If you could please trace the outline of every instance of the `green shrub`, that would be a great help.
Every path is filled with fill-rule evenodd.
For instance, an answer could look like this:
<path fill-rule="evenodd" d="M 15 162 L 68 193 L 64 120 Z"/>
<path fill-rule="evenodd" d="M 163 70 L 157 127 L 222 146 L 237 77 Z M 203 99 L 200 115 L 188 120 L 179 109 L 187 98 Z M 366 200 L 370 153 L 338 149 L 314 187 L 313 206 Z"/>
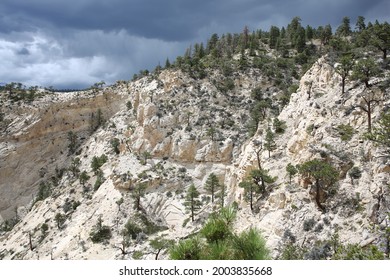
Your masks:
<path fill-rule="evenodd" d="M 204 226 L 201 231 L 201 233 L 206 239 L 208 243 L 222 241 L 231 236 L 231 231 L 229 227 L 226 222 L 219 218 L 216 219 L 209 219 L 207 223 Z"/>
<path fill-rule="evenodd" d="M 303 227 L 304 231 L 310 231 L 312 228 L 313 230 L 313 228 L 316 223 L 314 219 L 312 218 L 305 220 L 303 224 Z"/>
<path fill-rule="evenodd" d="M 46 199 L 48 197 L 52 194 L 52 189 L 50 183 L 41 182 L 39 186 L 38 192 L 36 198 L 35 197 L 35 202 Z"/>
<path fill-rule="evenodd" d="M 57 225 L 57 228 L 60 229 L 61 229 L 66 220 L 66 216 L 60 213 L 57 213 L 55 217 L 55 221 Z"/>
<path fill-rule="evenodd" d="M 353 167 L 349 170 L 348 175 L 349 175 L 351 179 L 359 179 L 362 175 L 362 171 L 359 169 L 360 168 L 355 166 Z"/>
<path fill-rule="evenodd" d="M 259 260 L 270 259 L 270 251 L 266 246 L 266 242 L 258 230 L 252 228 L 247 231 L 242 232 L 240 235 L 234 236 L 233 241 L 234 259 L 241 260 Z"/>
<path fill-rule="evenodd" d="M 150 235 L 158 232 L 164 230 L 169 229 L 165 226 L 161 226 L 150 220 L 145 214 L 138 212 L 135 216 L 140 222 L 142 225 L 143 226 L 142 229 L 145 234 L 149 234 Z"/>
<path fill-rule="evenodd" d="M 104 154 L 99 157 L 94 156 L 92 159 L 91 165 L 92 171 L 96 174 L 100 168 L 105 162 L 106 164 L 107 159 L 108 159 L 106 155 Z"/>
<path fill-rule="evenodd" d="M 252 229 L 245 231 L 240 234 L 233 234 L 232 224 L 236 214 L 236 208 L 231 207 L 223 209 L 218 213 L 212 214 L 208 221 L 198 234 L 187 240 L 181 241 L 170 249 L 170 258 L 177 260 L 226 260 L 241 260 L 270 259 L 270 252 L 265 245 L 265 241 L 258 230 Z"/>
<path fill-rule="evenodd" d="M 11 231 L 14 227 L 20 220 L 17 216 L 16 217 L 6 220 L 0 225 L 0 232 L 6 232 Z"/>
<path fill-rule="evenodd" d="M 104 183 L 105 179 L 102 171 L 100 170 L 98 170 L 96 180 L 94 186 L 94 191 L 97 191 L 102 184 Z"/>
<path fill-rule="evenodd" d="M 369 246 L 366 248 L 364 248 L 357 244 L 349 244 L 345 246 L 340 246 L 336 253 L 333 257 L 333 259 L 352 260 L 383 260 L 384 258 L 384 253 L 378 249 L 379 248 L 373 245 Z"/>
<path fill-rule="evenodd" d="M 115 154 L 119 154 L 120 152 L 119 148 L 120 144 L 120 140 L 117 138 L 112 138 L 110 142 L 112 147 Z"/>
<path fill-rule="evenodd" d="M 111 238 L 112 235 L 110 227 L 103 225 L 103 222 L 101 217 L 100 216 L 96 224 L 93 229 L 90 233 L 90 237 L 93 243 L 101 243 L 106 241 Z"/>
<path fill-rule="evenodd" d="M 180 241 L 179 243 L 171 248 L 169 253 L 170 257 L 170 259 L 177 260 L 198 260 L 202 259 L 203 244 L 201 242 L 199 238 L 194 237 L 192 238 Z"/>
<path fill-rule="evenodd" d="M 306 253 L 305 249 L 298 245 L 289 242 L 283 247 L 282 252 L 279 257 L 279 259 L 284 260 L 303 260 L 304 256 L 305 252 Z"/>
<path fill-rule="evenodd" d="M 49 228 L 49 226 L 45 223 L 43 223 L 40 228 L 43 235 L 44 233 L 44 236 L 47 232 Z"/>
<path fill-rule="evenodd" d="M 134 251 L 132 255 L 132 258 L 135 260 L 140 260 L 143 256 L 144 255 L 143 252 L 136 250 L 138 251 Z"/>
<path fill-rule="evenodd" d="M 313 131 L 315 127 L 314 124 L 310 124 L 306 129 L 307 134 L 311 134 Z"/>
<path fill-rule="evenodd" d="M 273 126 L 275 133 L 280 134 L 284 133 L 286 129 L 287 128 L 286 123 L 285 121 L 282 121 L 277 118 L 275 118 L 273 122 Z"/>
<path fill-rule="evenodd" d="M 129 220 L 125 225 L 124 234 L 132 238 L 132 239 L 136 239 L 139 233 L 143 232 L 142 228 L 138 225 L 132 221 Z"/>
<path fill-rule="evenodd" d="M 205 249 L 204 247 L 204 251 L 202 255 L 202 259 L 209 260 L 228 260 L 232 259 L 232 252 L 230 244 L 226 242 L 217 242 L 209 244 Z"/>
<path fill-rule="evenodd" d="M 354 131 L 353 127 L 347 124 L 347 125 L 342 124 L 338 126 L 337 129 L 339 136 L 340 137 L 342 141 L 347 141 L 351 140 L 354 133 Z"/>

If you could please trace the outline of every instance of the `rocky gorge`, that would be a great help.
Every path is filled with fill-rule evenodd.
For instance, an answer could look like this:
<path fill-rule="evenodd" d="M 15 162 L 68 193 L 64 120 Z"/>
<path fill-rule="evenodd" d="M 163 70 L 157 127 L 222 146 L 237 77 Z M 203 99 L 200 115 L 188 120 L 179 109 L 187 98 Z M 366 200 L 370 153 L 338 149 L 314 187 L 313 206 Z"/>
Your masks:
<path fill-rule="evenodd" d="M 372 77 L 370 88 L 356 81 L 347 81 L 345 94 L 340 93 L 341 78 L 333 61 L 326 55 L 320 58 L 296 81 L 297 87 L 285 105 L 277 104 L 273 113 L 259 123 L 254 135 L 248 136 L 247 124 L 250 118 L 248 113 L 254 89 L 261 88 L 265 96 L 275 100 L 282 94 L 259 69 L 252 68 L 232 73 L 229 90 L 222 90 L 220 84 L 224 80 L 222 72 L 212 70 L 203 78 L 195 78 L 180 69 L 166 69 L 130 82 L 124 81 L 97 91 L 49 94 L 27 105 L 17 105 L 4 102 L 6 127 L 2 127 L 0 149 L 0 211 L 3 222 L 17 216 L 18 222 L 9 230 L 0 234 L 0 258 L 5 259 L 155 259 L 157 250 L 151 241 L 162 239 L 177 242 L 199 231 L 208 217 L 216 208 L 204 186 L 211 173 L 226 187 L 225 204 L 237 206 L 237 218 L 233 225 L 236 233 L 254 227 L 261 231 L 274 258 L 280 257 L 286 242 L 314 247 L 320 242 L 336 236 L 344 244 L 358 244 L 363 247 L 373 245 L 386 251 L 388 244 L 386 232 L 390 226 L 389 167 L 388 157 L 383 157 L 383 147 L 364 137 L 368 130 L 368 115 L 364 107 L 366 99 L 374 96 L 379 100 L 370 110 L 370 124 L 376 125 L 385 109 L 389 107 L 389 88 L 381 86 L 388 80 L 388 70 L 381 76 Z M 312 159 L 320 159 L 332 164 L 338 173 L 337 182 L 320 194 L 314 180 L 299 174 L 288 174 L 287 164 L 298 167 Z M 251 205 L 241 184 L 258 167 L 268 172 L 273 179 Z M 202 203 L 194 221 L 190 220 L 184 204 L 186 191 L 192 183 L 200 191 Z M 123 230 L 130 221 L 144 228 L 129 242 L 124 241 Z M 110 238 L 103 242 L 93 242 L 91 233 L 98 227 L 110 227 Z M 134 208 L 137 188 L 142 183 L 146 192 L 138 198 L 141 210 Z M 273 146 L 267 148 L 267 129 L 274 132 Z M 76 134 L 77 145 L 70 150 L 69 132 Z M 283 131 L 278 133 L 273 125 L 276 119 L 283 124 Z M 40 200 L 35 199 L 40 190 L 50 193 Z M 169 258 L 165 247 L 158 258 Z M 104 155 L 105 160 L 95 169 L 94 164 Z M 95 126 L 98 114 L 104 121 Z"/>

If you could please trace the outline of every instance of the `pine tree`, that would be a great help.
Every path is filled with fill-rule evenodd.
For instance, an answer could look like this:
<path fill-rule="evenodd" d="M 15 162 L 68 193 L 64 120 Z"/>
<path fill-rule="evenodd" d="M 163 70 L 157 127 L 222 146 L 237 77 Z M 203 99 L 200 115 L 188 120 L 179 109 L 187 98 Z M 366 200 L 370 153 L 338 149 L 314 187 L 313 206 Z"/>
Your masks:
<path fill-rule="evenodd" d="M 222 184 L 220 186 L 220 192 L 216 194 L 216 199 L 217 197 L 220 208 L 221 209 L 225 207 L 225 203 L 226 189 L 226 185 Z"/>
<path fill-rule="evenodd" d="M 258 189 L 258 185 L 255 184 L 252 180 L 247 178 L 243 181 L 239 183 L 239 187 L 243 188 L 244 190 L 244 192 L 245 200 L 249 200 L 250 205 L 250 209 L 253 211 L 254 210 L 253 205 L 254 199 L 256 192 Z"/>
<path fill-rule="evenodd" d="M 280 32 L 279 28 L 275 26 L 271 26 L 270 31 L 270 36 L 269 45 L 271 48 L 275 48 L 277 44 L 278 40 L 280 36 Z"/>
<path fill-rule="evenodd" d="M 355 26 L 358 31 L 361 32 L 366 29 L 365 18 L 362 16 L 358 16 L 357 21 Z"/>
<path fill-rule="evenodd" d="M 367 135 L 368 139 L 384 147 L 385 148 L 385 152 L 387 156 L 390 156 L 390 110 L 389 112 L 383 113 L 380 118 L 379 122 L 377 124 L 373 129 L 372 132 Z"/>
<path fill-rule="evenodd" d="M 348 17 L 344 17 L 341 24 L 336 31 L 336 33 L 338 36 L 342 36 L 346 37 L 350 35 L 351 35 L 352 31 L 351 32 L 350 22 L 350 18 Z"/>
<path fill-rule="evenodd" d="M 295 176 L 298 172 L 298 171 L 296 167 L 290 163 L 286 166 L 286 171 L 288 172 L 289 176 L 289 182 L 291 185 L 292 177 Z"/>
<path fill-rule="evenodd" d="M 145 195 L 145 191 L 147 186 L 146 183 L 140 183 L 138 184 L 137 184 L 132 193 L 132 197 L 134 200 L 134 208 L 137 210 L 141 210 L 141 198 Z"/>
<path fill-rule="evenodd" d="M 60 213 L 57 213 L 55 217 L 55 221 L 57 225 L 57 228 L 60 229 L 61 229 L 63 224 L 64 224 L 66 220 L 66 216 Z"/>
<path fill-rule="evenodd" d="M 169 58 L 167 58 L 165 64 L 165 68 L 168 69 L 171 67 L 171 62 L 170 64 Z"/>
<path fill-rule="evenodd" d="M 385 23 L 379 24 L 379 23 L 374 25 L 373 28 L 370 29 L 371 33 L 370 44 L 372 45 L 381 51 L 382 51 L 383 55 L 383 60 L 386 60 L 387 56 L 387 53 L 390 48 L 390 24 L 386 22 Z"/>
<path fill-rule="evenodd" d="M 298 53 L 302 53 L 304 51 L 306 44 L 306 32 L 304 28 L 300 26 L 296 32 L 294 39 L 294 43 L 295 49 L 296 49 Z"/>
<path fill-rule="evenodd" d="M 348 55 L 343 55 L 340 60 L 340 62 L 336 67 L 336 72 L 341 76 L 342 82 L 342 94 L 346 93 L 345 92 L 345 85 L 346 79 L 349 75 L 353 67 L 353 61 L 351 55 L 347 54 Z"/>
<path fill-rule="evenodd" d="M 68 142 L 68 148 L 69 154 L 73 154 L 76 151 L 78 143 L 77 142 L 77 135 L 73 131 L 69 131 L 67 135 Z"/>
<path fill-rule="evenodd" d="M 268 174 L 268 170 L 262 169 L 255 169 L 250 172 L 250 174 L 252 181 L 259 187 L 257 191 L 261 194 L 264 194 L 266 191 L 267 184 L 271 184 L 275 182 L 277 178 L 276 177 L 272 177 Z"/>
<path fill-rule="evenodd" d="M 264 146 L 265 149 L 268 150 L 269 158 L 271 154 L 271 151 L 275 150 L 277 148 L 275 140 L 275 135 L 269 127 L 268 127 L 266 131 Z"/>
<path fill-rule="evenodd" d="M 90 179 L 90 176 L 86 173 L 88 172 L 84 171 L 79 175 L 79 179 L 80 183 L 84 186 L 86 182 Z"/>
<path fill-rule="evenodd" d="M 332 29 L 330 25 L 329 24 L 324 27 L 318 28 L 319 33 L 320 32 L 319 36 L 322 45 L 327 45 L 329 42 L 332 36 Z"/>
<path fill-rule="evenodd" d="M 204 187 L 207 192 L 211 194 L 211 199 L 212 203 L 214 203 L 214 199 L 216 194 L 219 190 L 221 186 L 219 182 L 218 177 L 213 173 L 211 173 L 207 179 Z"/>
<path fill-rule="evenodd" d="M 287 126 L 286 127 L 286 122 L 284 121 L 282 121 L 277 118 L 275 118 L 273 122 L 273 129 L 276 131 L 274 132 L 280 134 L 284 133 Z"/>
<path fill-rule="evenodd" d="M 80 158 L 76 157 L 77 158 L 72 159 L 71 164 L 69 168 L 70 173 L 71 172 L 73 176 L 77 176 L 78 175 L 80 171 L 79 167 L 81 163 Z"/>
<path fill-rule="evenodd" d="M 337 180 L 339 175 L 337 170 L 330 164 L 324 161 L 319 160 L 315 159 L 306 162 L 299 166 L 299 172 L 303 177 L 314 180 L 314 185 L 316 188 L 316 198 L 315 196 L 317 206 L 325 213 L 325 207 L 321 204 L 320 199 L 320 193 L 321 189 L 324 190 L 334 184 Z"/>
<path fill-rule="evenodd" d="M 195 215 L 197 210 L 199 210 L 202 204 L 200 200 L 199 199 L 200 194 L 198 190 L 196 188 L 194 184 L 193 184 L 188 188 L 187 193 L 185 199 L 184 205 L 188 211 L 190 211 L 191 220 L 194 221 L 195 219 Z"/>
<path fill-rule="evenodd" d="M 358 63 L 354 65 L 353 71 L 352 78 L 356 80 L 359 80 L 364 83 L 367 88 L 371 86 L 369 83 L 370 78 L 380 73 L 380 69 L 372 58 L 365 58 L 367 59 L 362 59 L 357 62 Z"/>
<path fill-rule="evenodd" d="M 306 35 L 306 39 L 309 41 L 311 41 L 314 37 L 314 29 L 309 25 L 308 24 L 305 31 Z"/>

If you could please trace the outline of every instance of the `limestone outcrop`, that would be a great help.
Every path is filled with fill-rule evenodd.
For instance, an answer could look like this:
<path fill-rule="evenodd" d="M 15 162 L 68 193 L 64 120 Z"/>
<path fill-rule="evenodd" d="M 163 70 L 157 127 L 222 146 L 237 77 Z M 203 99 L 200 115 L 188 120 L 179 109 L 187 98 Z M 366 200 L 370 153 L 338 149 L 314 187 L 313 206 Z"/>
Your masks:
<path fill-rule="evenodd" d="M 271 119 L 264 120 L 253 137 L 247 137 L 248 108 L 251 90 L 262 86 L 273 95 L 279 94 L 262 76 L 260 70 L 233 73 L 234 90 L 223 92 L 215 85 L 221 74 L 215 71 L 202 79 L 195 79 L 180 71 L 171 69 L 120 85 L 106 93 L 91 97 L 76 94 L 54 102 L 26 109 L 2 136 L 0 175 L 3 214 L 12 209 L 10 201 L 18 199 L 27 206 L 32 190 L 58 166 L 67 166 L 50 196 L 34 204 L 30 211 L 25 211 L 21 221 L 10 231 L 0 236 L 0 257 L 6 259 L 111 259 L 133 258 L 154 259 L 155 255 L 150 245 L 151 240 L 161 238 L 176 240 L 186 237 L 199 230 L 210 213 L 217 207 L 210 202 L 210 195 L 204 188 L 207 178 L 213 172 L 226 187 L 225 204 L 237 203 L 239 210 L 234 227 L 237 232 L 253 227 L 259 228 L 267 239 L 267 243 L 276 258 L 287 235 L 293 236 L 299 244 L 314 244 L 331 236 L 337 232 L 343 242 L 382 245 L 381 230 L 389 225 L 387 214 L 390 209 L 388 160 L 380 156 L 382 149 L 363 137 L 367 130 L 367 113 L 352 106 L 360 102 L 365 89 L 357 82 L 348 82 L 346 94 L 341 94 L 340 79 L 328 58 L 324 57 L 316 62 L 299 81 L 299 87 L 276 117 L 286 125 L 284 133 L 275 135 L 276 147 L 271 153 L 264 148 L 265 130 L 272 125 Z M 315 200 L 316 191 L 311 181 L 296 175 L 290 179 L 286 169 L 287 164 L 299 165 L 314 158 L 325 159 L 339 171 L 338 183 L 330 190 L 325 190 L 320 199 L 327 211 L 318 210 Z M 263 194 L 256 197 L 252 211 L 239 184 L 260 164 L 274 179 Z M 189 218 L 188 211 L 183 204 L 188 187 L 193 183 L 200 192 L 203 205 L 193 223 Z M 90 236 L 99 219 L 111 229 L 112 236 L 107 242 L 93 243 Z M 143 231 L 122 251 L 124 242 L 122 233 L 128 221 L 143 226 Z M 75 155 L 68 156 L 66 136 L 71 129 L 84 139 Z M 101 107 L 106 122 L 90 135 L 89 122 L 91 114 Z M 340 125 L 351 125 L 353 132 L 348 142 L 340 137 Z M 144 185 L 145 191 L 140 200 L 142 210 L 136 211 L 136 189 Z M 379 114 L 387 100 L 372 110 L 373 123 L 379 118 Z M 98 169 L 93 169 L 92 162 L 102 155 L 107 157 Z M 73 172 L 70 167 L 75 156 L 79 158 L 78 172 Z M 390 94 L 388 88 L 381 91 L 374 85 L 371 90 L 386 97 Z M 361 172 L 359 178 L 351 178 L 349 172 L 354 166 Z M 28 177 L 28 182 L 14 175 L 15 170 Z M 389 76 L 376 78 L 378 82 Z M 166 251 L 159 258 L 167 258 Z M 18 191 L 3 197 L 12 190 Z M 39 178 L 40 169 L 44 175 Z M 84 171 L 87 177 L 80 177 Z"/>

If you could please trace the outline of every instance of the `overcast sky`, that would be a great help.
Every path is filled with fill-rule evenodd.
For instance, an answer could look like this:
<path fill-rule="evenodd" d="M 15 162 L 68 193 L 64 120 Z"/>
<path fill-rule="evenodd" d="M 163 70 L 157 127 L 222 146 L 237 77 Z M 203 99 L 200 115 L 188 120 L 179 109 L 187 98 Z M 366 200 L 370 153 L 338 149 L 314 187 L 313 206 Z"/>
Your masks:
<path fill-rule="evenodd" d="M 337 28 L 344 16 L 349 16 L 353 27 L 357 16 L 362 15 L 369 21 L 390 21 L 390 0 L 384 0 L 0 0 L 0 83 L 19 82 L 28 85 L 53 86 L 57 88 L 84 88 L 102 80 L 109 84 L 121 79 L 128 80 L 142 69 L 153 69 L 160 62 L 163 66 L 167 57 L 173 60 L 178 55 L 182 55 L 189 45 L 198 42 L 205 42 L 213 33 L 240 32 L 246 24 L 250 30 L 262 29 L 267 31 L 271 25 L 286 26 L 296 15 L 302 19 L 302 25 L 316 26 L 329 24 Z"/>

